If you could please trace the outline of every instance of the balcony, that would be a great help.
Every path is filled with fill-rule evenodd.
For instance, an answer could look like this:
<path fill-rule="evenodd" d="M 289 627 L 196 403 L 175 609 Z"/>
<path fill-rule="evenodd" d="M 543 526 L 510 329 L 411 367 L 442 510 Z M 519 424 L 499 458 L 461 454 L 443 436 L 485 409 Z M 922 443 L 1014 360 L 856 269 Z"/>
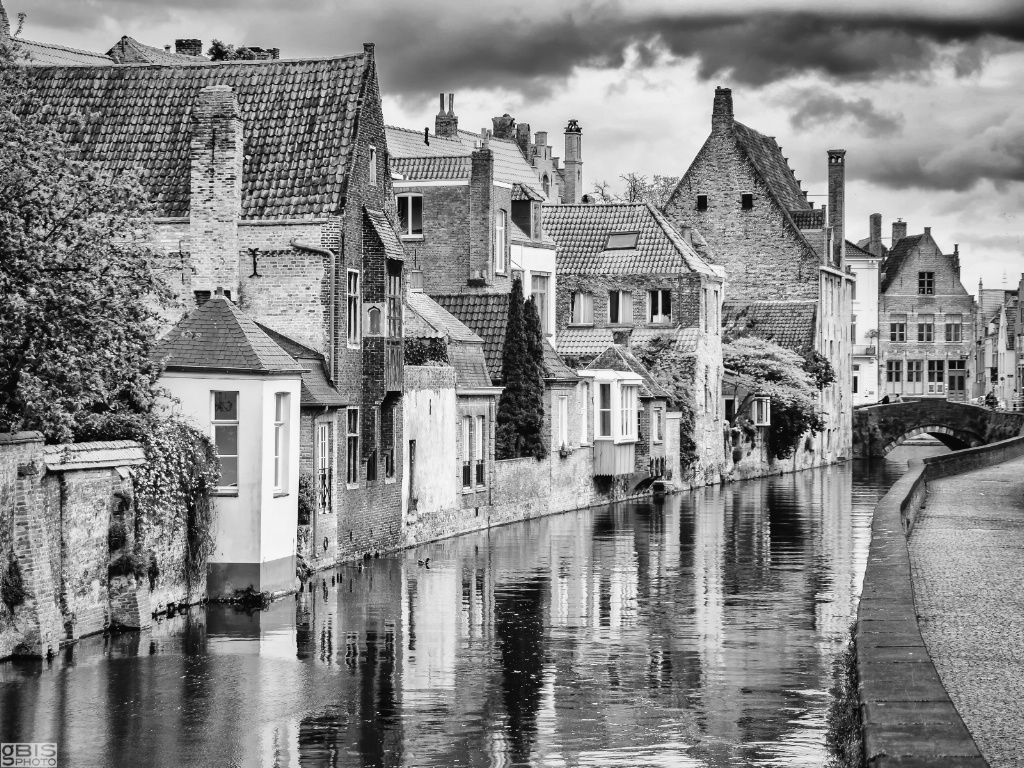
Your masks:
<path fill-rule="evenodd" d="M 877 356 L 877 347 L 873 345 L 852 345 L 852 355 L 856 357 L 872 357 Z"/>

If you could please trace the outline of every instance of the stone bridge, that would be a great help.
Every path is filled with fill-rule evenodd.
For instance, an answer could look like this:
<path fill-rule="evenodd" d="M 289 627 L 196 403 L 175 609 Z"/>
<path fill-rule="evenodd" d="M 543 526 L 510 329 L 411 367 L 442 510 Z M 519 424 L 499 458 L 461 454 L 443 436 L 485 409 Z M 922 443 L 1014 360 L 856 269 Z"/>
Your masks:
<path fill-rule="evenodd" d="M 983 406 L 937 399 L 924 399 L 915 401 L 858 407 L 853 410 L 853 457 L 882 457 L 909 438 L 928 433 L 954 450 L 981 445 L 1024 434 L 1024 413 L 992 410 Z"/>

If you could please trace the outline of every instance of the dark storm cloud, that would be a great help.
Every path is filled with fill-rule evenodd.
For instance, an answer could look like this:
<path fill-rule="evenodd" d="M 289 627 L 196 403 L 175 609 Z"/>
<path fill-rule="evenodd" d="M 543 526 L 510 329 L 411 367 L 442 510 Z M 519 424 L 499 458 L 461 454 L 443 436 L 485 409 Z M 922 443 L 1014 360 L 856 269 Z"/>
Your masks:
<path fill-rule="evenodd" d="M 805 130 L 823 128 L 832 128 L 839 124 L 851 124 L 860 127 L 862 134 L 868 137 L 877 137 L 893 135 L 899 131 L 904 121 L 900 115 L 879 110 L 869 98 L 847 99 L 835 94 L 822 92 L 818 89 L 794 92 L 786 100 L 786 104 L 792 111 L 790 122 L 796 129 Z"/>

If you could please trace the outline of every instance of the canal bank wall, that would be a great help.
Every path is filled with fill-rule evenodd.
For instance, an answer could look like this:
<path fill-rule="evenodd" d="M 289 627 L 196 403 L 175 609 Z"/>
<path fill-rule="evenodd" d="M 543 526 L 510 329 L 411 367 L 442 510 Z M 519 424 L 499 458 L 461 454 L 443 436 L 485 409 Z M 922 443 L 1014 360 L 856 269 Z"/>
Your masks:
<path fill-rule="evenodd" d="M 859 608 L 855 639 L 864 753 L 866 766 L 924 765 L 988 766 L 944 687 L 927 650 L 918 625 L 907 540 L 921 509 L 926 505 L 929 481 L 1024 457 L 1024 436 L 921 460 L 911 460 L 909 468 L 875 507 L 870 548 Z"/>

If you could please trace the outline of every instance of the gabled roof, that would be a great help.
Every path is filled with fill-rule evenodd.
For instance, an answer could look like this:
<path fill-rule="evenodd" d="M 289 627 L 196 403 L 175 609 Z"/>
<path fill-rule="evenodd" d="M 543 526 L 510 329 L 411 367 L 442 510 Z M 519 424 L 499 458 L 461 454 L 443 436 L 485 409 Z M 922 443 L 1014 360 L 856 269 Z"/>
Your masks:
<path fill-rule="evenodd" d="M 608 347 L 586 367 L 586 370 L 611 370 L 634 373 L 641 377 L 640 398 L 668 398 L 669 394 L 661 385 L 656 382 L 651 374 L 627 347 L 617 344 L 613 344 Z"/>
<path fill-rule="evenodd" d="M 647 203 L 618 203 L 614 204 L 583 204 L 546 206 L 542 209 L 545 232 L 557 243 L 557 270 L 559 274 L 588 275 L 633 274 L 640 275 L 691 273 L 717 275 L 718 271 L 698 255 L 657 209 Z M 605 250 L 608 235 L 617 232 L 639 232 L 636 248 Z"/>
<path fill-rule="evenodd" d="M 543 343 L 543 362 L 545 370 L 545 378 L 563 381 L 577 381 L 579 378 L 575 372 L 563 361 L 555 349 L 546 337 Z"/>
<path fill-rule="evenodd" d="M 790 211 L 810 210 L 810 205 L 805 198 L 793 172 L 774 137 L 766 136 L 735 120 L 733 124 L 738 143 L 785 210 Z"/>
<path fill-rule="evenodd" d="M 861 250 L 876 258 L 878 257 L 870 253 L 869 249 L 870 243 L 870 238 L 864 238 L 856 242 L 856 247 Z M 883 259 L 888 256 L 889 250 L 885 245 L 881 245 L 881 256 Z M 848 251 L 851 241 L 847 241 Z"/>
<path fill-rule="evenodd" d="M 109 67 L 116 63 L 113 59 L 104 54 L 52 44 L 26 40 L 18 38 L 18 46 L 28 64 L 36 66 L 100 66 Z"/>
<path fill-rule="evenodd" d="M 301 406 L 328 407 L 343 406 L 349 404 L 328 378 L 326 370 L 326 361 L 323 355 L 315 350 L 261 323 L 256 324 L 262 330 L 287 353 L 296 360 L 301 367 L 301 381 L 300 402 Z"/>
<path fill-rule="evenodd" d="M 881 282 L 880 291 L 884 294 L 898 275 L 911 254 L 919 245 L 923 235 L 902 237 L 891 248 L 888 255 L 883 264 L 882 269 L 884 276 Z"/>
<path fill-rule="evenodd" d="M 502 371 L 502 354 L 507 325 L 510 294 L 463 294 L 435 295 L 431 297 L 442 307 L 471 329 L 475 334 L 483 340 L 485 357 L 492 380 L 500 380 Z"/>
<path fill-rule="evenodd" d="M 613 343 L 613 330 L 609 327 L 567 327 L 558 334 L 558 351 L 563 355 L 575 357 L 587 357 L 600 353 Z M 660 328 L 638 327 L 633 330 L 631 337 L 631 344 L 644 344 L 655 338 L 672 333 L 676 338 L 675 348 L 679 353 L 690 354 L 696 352 L 700 335 L 699 328 Z"/>
<path fill-rule="evenodd" d="M 791 350 L 803 353 L 814 348 L 816 329 L 817 303 L 800 301 L 758 301 L 746 303 L 732 303 L 727 301 L 723 305 L 723 330 L 727 332 L 744 332 Z"/>
<path fill-rule="evenodd" d="M 386 258 L 400 260 L 404 260 L 404 251 L 394 227 L 383 212 L 366 208 L 367 216 L 383 245 Z"/>
<path fill-rule="evenodd" d="M 512 199 L 516 201 L 529 200 L 543 202 L 544 198 L 530 186 L 517 182 L 513 184 Z"/>
<path fill-rule="evenodd" d="M 982 318 L 987 324 L 999 310 L 1012 297 L 1011 289 L 1002 288 L 992 289 L 981 288 L 977 299 L 978 307 Z"/>
<path fill-rule="evenodd" d="M 27 111 L 46 107 L 46 119 L 67 133 L 80 159 L 110 173 L 141 168 L 141 182 L 160 217 L 188 216 L 190 197 L 189 118 L 200 90 L 210 85 L 230 85 L 238 98 L 245 142 L 242 185 L 242 218 L 309 218 L 337 213 L 343 204 L 367 66 L 373 57 L 360 54 L 326 59 L 180 64 L 173 66 L 137 65 L 74 67 L 28 67 L 28 78 L 36 97 Z M 90 116 L 83 127 L 71 119 L 78 113 Z"/>
<path fill-rule="evenodd" d="M 406 337 L 416 333 L 419 338 L 433 337 L 447 338 L 459 342 L 483 344 L 483 339 L 475 333 L 454 315 L 429 296 L 421 292 L 410 291 L 406 297 L 407 306 L 415 320 L 417 330 L 412 331 L 406 326 Z M 421 331 L 425 334 L 420 336 Z"/>
<path fill-rule="evenodd" d="M 849 240 L 845 241 L 847 257 L 862 258 L 878 258 L 864 247 L 854 243 Z M 862 241 L 866 244 L 868 241 Z"/>
<path fill-rule="evenodd" d="M 185 63 L 208 63 L 209 60 L 204 57 L 181 54 L 153 46 L 145 45 L 127 35 L 122 37 L 106 54 L 120 64 L 164 64 L 169 65 Z"/>
<path fill-rule="evenodd" d="M 223 296 L 215 295 L 180 321 L 156 346 L 152 357 L 164 361 L 167 370 L 181 371 L 198 370 L 212 370 L 254 374 L 267 373 L 299 373 L 303 370 L 289 354 L 249 317 Z"/>

